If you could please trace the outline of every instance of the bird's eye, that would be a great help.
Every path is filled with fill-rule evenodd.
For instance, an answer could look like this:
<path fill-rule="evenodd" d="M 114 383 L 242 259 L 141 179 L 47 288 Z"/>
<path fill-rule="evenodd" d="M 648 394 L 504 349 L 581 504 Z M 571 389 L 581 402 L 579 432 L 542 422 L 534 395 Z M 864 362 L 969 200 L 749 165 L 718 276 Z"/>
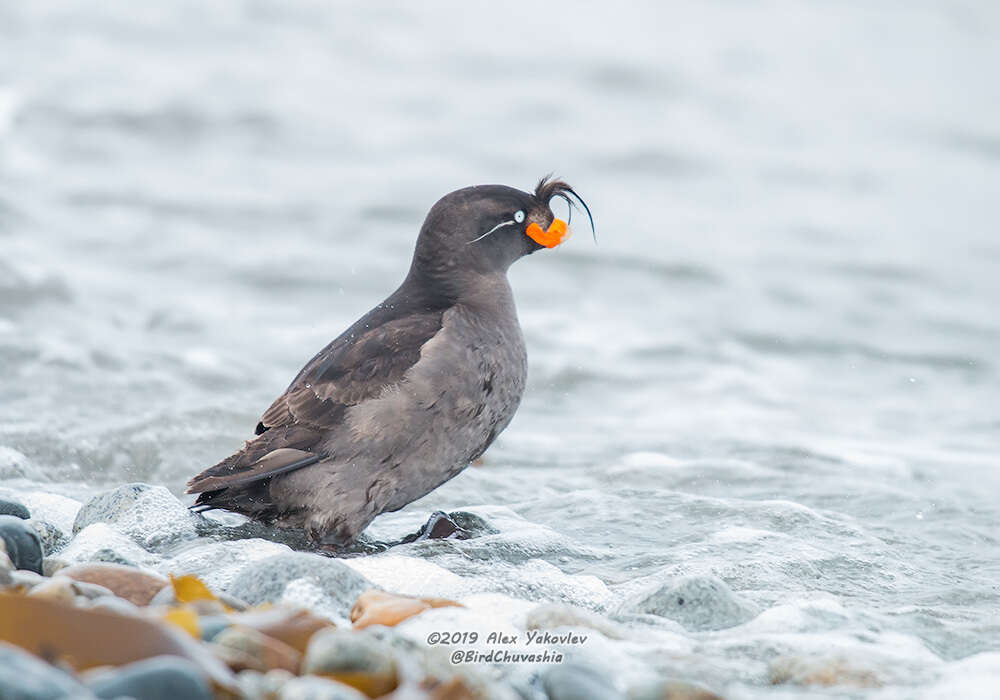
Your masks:
<path fill-rule="evenodd" d="M 525 219 L 525 212 L 522 210 L 518 210 L 514 215 L 514 221 L 517 223 L 522 223 Z"/>

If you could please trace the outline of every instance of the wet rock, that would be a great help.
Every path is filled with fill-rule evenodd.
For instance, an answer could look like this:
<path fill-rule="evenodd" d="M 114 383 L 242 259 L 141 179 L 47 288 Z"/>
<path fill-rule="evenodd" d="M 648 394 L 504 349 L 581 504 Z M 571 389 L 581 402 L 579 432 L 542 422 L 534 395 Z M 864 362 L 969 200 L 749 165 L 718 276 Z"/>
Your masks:
<path fill-rule="evenodd" d="M 231 616 L 227 619 L 227 623 L 239 624 L 253 629 L 286 644 L 300 653 L 304 654 L 313 635 L 320 630 L 334 628 L 333 623 L 306 610 L 284 606 L 275 606 L 269 608 L 254 610 Z"/>
<path fill-rule="evenodd" d="M 790 684 L 806 686 L 846 686 L 860 688 L 876 688 L 884 684 L 875 670 L 853 663 L 846 659 L 838 657 L 823 657 L 811 658 L 784 656 L 773 660 L 769 666 L 769 680 L 773 685 Z"/>
<path fill-rule="evenodd" d="M 43 555 L 41 543 L 37 534 L 24 519 L 11 515 L 0 515 L 0 546 L 15 568 L 32 571 L 41 574 L 43 570 Z"/>
<path fill-rule="evenodd" d="M 70 540 L 67 534 L 55 525 L 43 520 L 32 519 L 28 522 L 38 535 L 42 546 L 43 552 L 46 557 L 57 552 L 68 544 Z"/>
<path fill-rule="evenodd" d="M 643 595 L 634 606 L 637 612 L 654 614 L 677 621 L 687 629 L 692 631 L 717 630 L 735 626 L 744 623 L 758 614 L 756 607 L 736 596 L 721 579 L 710 576 L 689 577 L 663 586 Z"/>
<path fill-rule="evenodd" d="M 279 700 L 366 700 L 367 696 L 350 686 L 331 680 L 314 676 L 305 676 L 291 679 L 282 686 L 277 696 Z"/>
<path fill-rule="evenodd" d="M 244 567 L 236 576 L 228 592 L 252 605 L 268 602 L 275 602 L 295 595 L 286 595 L 292 585 L 298 582 L 307 583 L 311 600 L 302 601 L 308 605 L 326 609 L 345 617 L 355 599 L 371 585 L 363 576 L 339 560 L 306 553 L 291 552 L 252 562 Z"/>
<path fill-rule="evenodd" d="M 421 598 L 399 595 L 377 590 L 370 590 L 360 595 L 351 610 L 350 618 L 355 629 L 361 629 L 374 625 L 394 626 L 407 619 L 433 608 L 453 606 L 462 607 L 459 603 L 447 599 L 431 598 Z"/>
<path fill-rule="evenodd" d="M 65 698 L 72 698 L 82 700 L 93 697 L 89 691 L 74 678 L 17 647 L 0 641 L 0 697 L 23 700 L 55 700 Z"/>
<path fill-rule="evenodd" d="M 205 645 L 208 650 L 210 650 L 213 656 L 235 673 L 239 673 L 251 671 L 262 674 L 267 672 L 268 668 L 260 661 L 247 653 L 231 647 L 221 646 L 212 642 Z"/>
<path fill-rule="evenodd" d="M 12 643 L 40 657 L 53 657 L 79 671 L 102 666 L 118 666 L 160 655 L 169 655 L 185 658 L 197 665 L 203 674 L 222 686 L 232 686 L 232 676 L 225 667 L 205 653 L 201 647 L 188 637 L 162 624 L 146 619 L 118 614 L 95 608 L 75 607 L 42 598 L 0 595 L 0 640 Z"/>
<path fill-rule="evenodd" d="M 34 489 L 22 492 L 15 492 L 9 489 L 0 488 L 0 497 L 19 502 L 25 505 L 32 514 L 32 518 L 50 523 L 66 534 L 71 532 L 73 522 L 81 506 L 78 501 L 63 495 Z"/>
<path fill-rule="evenodd" d="M 241 671 L 237 676 L 237 682 L 241 695 L 249 700 L 273 700 L 278 697 L 282 687 L 296 676 L 286 671 L 280 670 L 269 671 L 265 673 L 252 670 Z"/>
<path fill-rule="evenodd" d="M 549 700 L 624 700 L 624 695 L 616 689 L 610 679 L 594 668 L 575 663 L 568 663 L 561 665 L 553 666 L 545 676 L 543 684 Z"/>
<path fill-rule="evenodd" d="M 397 544 L 405 544 L 420 541 L 439 539 L 468 540 L 488 534 L 496 534 L 501 532 L 480 516 L 466 511 L 455 511 L 451 513 L 436 510 L 418 531 L 402 538 Z"/>
<path fill-rule="evenodd" d="M 88 686 L 97 697 L 111 699 L 127 697 L 145 700 L 174 700 L 181 698 L 188 700 L 212 700 L 213 693 L 197 665 L 173 656 L 160 656 L 127 665 L 109 672 L 103 673 L 88 680 Z"/>
<path fill-rule="evenodd" d="M 372 698 L 379 697 L 394 690 L 398 686 L 397 667 L 393 652 L 389 646 L 367 633 L 347 630 L 332 629 L 319 632 L 313 636 L 302 664 L 302 673 L 322 676 L 351 686 Z"/>
<path fill-rule="evenodd" d="M 293 673 L 298 672 L 302 656 L 299 652 L 288 645 L 251 628 L 240 625 L 233 625 L 223 630 L 216 635 L 213 641 L 218 646 L 231 648 L 249 655 L 261 664 L 265 670 L 270 669 L 283 669 Z"/>
<path fill-rule="evenodd" d="M 137 483 L 124 485 L 97 495 L 85 504 L 78 513 L 73 525 L 74 534 L 95 523 L 109 523 L 116 529 L 131 538 L 145 549 L 155 551 L 183 539 L 192 539 L 197 536 L 194 517 L 183 504 L 164 487 Z"/>
<path fill-rule="evenodd" d="M 44 581 L 33 587 L 28 595 L 37 598 L 42 598 L 72 606 L 75 602 L 76 598 L 76 592 L 71 579 L 64 577 L 55 577 Z"/>
<path fill-rule="evenodd" d="M 94 598 L 90 603 L 91 608 L 106 611 L 120 615 L 133 616 L 141 616 L 140 609 L 132 603 L 122 598 L 112 595 Z"/>
<path fill-rule="evenodd" d="M 205 641 L 212 641 L 221 632 L 233 624 L 229 617 L 224 615 L 208 615 L 199 617 L 199 625 L 201 633 L 201 638 Z"/>
<path fill-rule="evenodd" d="M 528 612 L 525 621 L 525 628 L 531 630 L 542 630 L 563 627 L 582 627 L 592 629 L 599 632 L 610 639 L 625 639 L 625 629 L 618 624 L 598 614 L 583 608 L 559 603 L 545 603 L 534 608 Z"/>
<path fill-rule="evenodd" d="M 248 564 L 268 557 L 291 552 L 286 546 L 262 539 L 242 539 L 244 540 L 213 542 L 202 540 L 195 546 L 174 553 L 170 563 L 170 570 L 187 572 L 198 575 L 216 592 L 225 591 L 230 588 L 236 575 Z"/>
<path fill-rule="evenodd" d="M 137 606 L 148 606 L 153 599 L 163 588 L 171 585 L 167 579 L 132 567 L 109 563 L 95 562 L 69 566 L 59 571 L 59 576 L 68 577 L 77 581 L 98 585 Z"/>
<path fill-rule="evenodd" d="M 59 558 L 51 558 L 46 556 L 43 562 L 43 575 L 47 577 L 51 577 L 61 570 L 69 566 L 69 563 Z"/>
<path fill-rule="evenodd" d="M 492 525 L 489 521 L 477 514 L 465 511 L 454 511 L 449 513 L 449 516 L 470 538 L 479 537 L 484 535 L 497 534 L 501 531 Z"/>
<path fill-rule="evenodd" d="M 628 700 L 725 700 L 720 696 L 700 685 L 678 680 L 662 680 L 629 689 Z"/>
<path fill-rule="evenodd" d="M 0 498 L 0 515 L 11 515 L 25 520 L 30 519 L 31 515 L 27 507 L 16 501 Z"/>
<path fill-rule="evenodd" d="M 106 562 L 134 567 L 152 565 L 158 563 L 158 558 L 145 550 L 127 536 L 105 523 L 95 523 L 85 528 L 73 537 L 69 544 L 59 552 L 59 557 L 69 563 L 92 562 Z"/>

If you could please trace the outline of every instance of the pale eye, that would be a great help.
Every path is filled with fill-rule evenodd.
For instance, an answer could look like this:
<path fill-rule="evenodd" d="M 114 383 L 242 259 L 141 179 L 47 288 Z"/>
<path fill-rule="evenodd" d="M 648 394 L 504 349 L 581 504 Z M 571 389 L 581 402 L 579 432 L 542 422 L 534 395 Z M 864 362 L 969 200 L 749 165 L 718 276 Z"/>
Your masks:
<path fill-rule="evenodd" d="M 525 214 L 523 210 L 518 210 L 514 215 L 514 221 L 517 223 L 522 223 L 525 219 Z"/>

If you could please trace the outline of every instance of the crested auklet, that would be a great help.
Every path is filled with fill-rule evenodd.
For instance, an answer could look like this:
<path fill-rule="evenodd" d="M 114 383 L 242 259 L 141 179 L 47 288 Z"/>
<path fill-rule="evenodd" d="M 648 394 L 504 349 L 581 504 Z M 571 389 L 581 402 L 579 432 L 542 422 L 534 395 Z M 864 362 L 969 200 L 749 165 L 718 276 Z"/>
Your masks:
<path fill-rule="evenodd" d="M 285 528 L 302 528 L 315 543 L 340 546 L 354 541 L 377 515 L 402 508 L 458 474 L 483 453 L 513 417 L 524 391 L 527 365 L 525 347 L 506 270 L 514 261 L 539 249 L 556 247 L 568 237 L 567 223 L 554 217 L 549 202 L 556 197 L 588 207 L 564 181 L 542 178 L 532 194 L 502 185 L 471 186 L 445 195 L 431 209 L 420 230 L 408 275 L 395 291 L 312 358 L 262 416 L 250 441 L 238 452 L 189 480 L 187 493 L 199 493 L 194 509 L 225 509 Z"/>

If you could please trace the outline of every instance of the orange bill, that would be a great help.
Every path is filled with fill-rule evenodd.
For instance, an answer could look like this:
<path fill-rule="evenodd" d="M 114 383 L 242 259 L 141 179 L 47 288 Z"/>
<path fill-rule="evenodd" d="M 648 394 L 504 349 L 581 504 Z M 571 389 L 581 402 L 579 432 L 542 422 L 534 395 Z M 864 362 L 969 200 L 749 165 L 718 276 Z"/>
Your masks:
<path fill-rule="evenodd" d="M 537 223 L 532 223 L 527 227 L 526 232 L 528 236 L 541 245 L 547 248 L 553 248 L 566 241 L 570 236 L 570 232 L 565 221 L 555 218 L 547 230 L 543 230 Z"/>

